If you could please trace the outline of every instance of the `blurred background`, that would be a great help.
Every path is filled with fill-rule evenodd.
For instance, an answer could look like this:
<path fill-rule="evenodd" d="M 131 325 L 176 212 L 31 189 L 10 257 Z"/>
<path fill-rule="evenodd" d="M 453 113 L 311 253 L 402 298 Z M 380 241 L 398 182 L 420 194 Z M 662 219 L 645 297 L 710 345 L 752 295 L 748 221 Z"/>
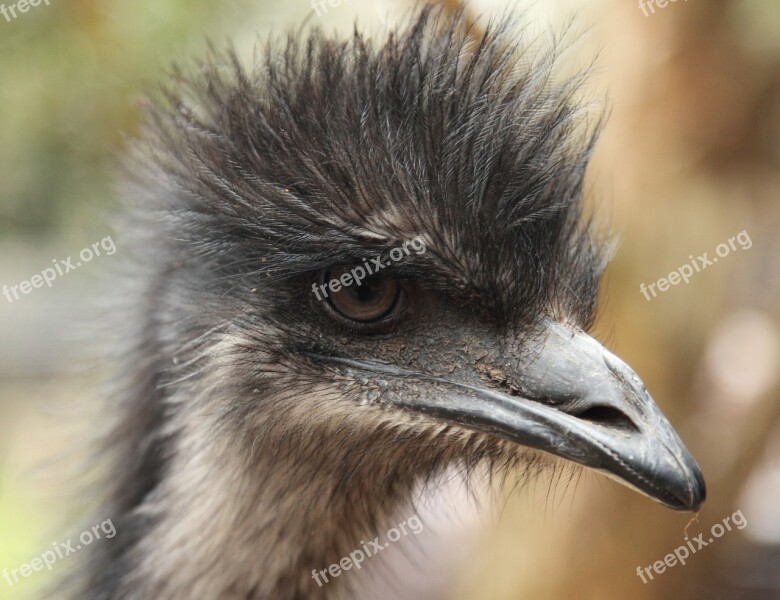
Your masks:
<path fill-rule="evenodd" d="M 592 86 L 596 98 L 605 98 L 611 114 L 590 171 L 590 192 L 621 238 L 604 286 L 601 314 L 595 334 L 636 369 L 702 466 L 709 486 L 708 502 L 687 533 L 691 539 L 739 510 L 747 523 L 645 584 L 636 573 L 683 545 L 690 516 L 670 511 L 597 475 L 583 474 L 576 484 L 539 482 L 509 496 L 498 526 L 486 535 L 443 599 L 780 598 L 780 128 L 780 3 L 773 0 L 678 0 L 662 8 L 628 0 L 546 0 L 537 2 L 476 0 L 467 4 L 473 15 L 525 10 L 538 32 L 570 22 L 583 33 L 565 58 L 582 67 L 599 55 Z M 53 0 L 12 17 L 0 15 L 0 285 L 13 286 L 110 235 L 116 159 L 137 126 L 145 92 L 153 95 L 171 65 L 202 53 L 211 38 L 219 47 L 230 37 L 248 57 L 256 40 L 304 23 L 347 33 L 355 20 L 379 34 L 410 6 L 401 0 L 335 0 L 317 15 L 306 0 Z M 90 498 L 72 498 L 78 462 L 97 423 L 86 416 L 94 405 L 101 375 L 88 367 L 94 358 L 87 329 L 101 272 L 113 258 L 105 254 L 14 301 L 0 295 L 0 570 L 17 568 L 64 538 L 61 527 L 87 510 Z M 745 231 L 752 245 L 740 245 L 705 270 L 649 300 L 639 291 L 705 252 L 714 257 L 717 246 Z M 0 598 L 25 598 L 46 584 L 52 574 L 43 571 L 11 587 L 0 578 Z M 54 569 L 67 569 L 66 557 Z"/>

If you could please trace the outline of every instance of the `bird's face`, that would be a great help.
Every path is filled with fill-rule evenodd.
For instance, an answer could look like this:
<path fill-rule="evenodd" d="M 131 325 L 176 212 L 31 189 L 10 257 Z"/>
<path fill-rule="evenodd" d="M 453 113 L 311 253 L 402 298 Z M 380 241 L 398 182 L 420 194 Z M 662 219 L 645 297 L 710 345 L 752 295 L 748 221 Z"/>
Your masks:
<path fill-rule="evenodd" d="M 426 251 L 408 253 L 397 264 L 375 249 L 365 248 L 364 258 L 341 256 L 337 264 L 264 283 L 237 285 L 231 277 L 216 297 L 227 306 L 240 297 L 242 318 L 232 320 L 235 343 L 223 380 L 245 379 L 246 396 L 252 399 L 261 424 L 272 414 L 285 423 L 284 431 L 300 440 L 329 438 L 335 421 L 346 443 L 358 439 L 359 452 L 383 452 L 392 442 L 394 425 L 404 432 L 398 442 L 409 452 L 426 452 L 436 447 L 451 460 L 466 459 L 470 444 L 451 444 L 451 439 L 470 440 L 472 446 L 485 442 L 493 459 L 519 454 L 523 447 L 539 450 L 606 474 L 675 510 L 697 510 L 705 498 L 705 484 L 697 465 L 634 371 L 586 332 L 588 314 L 571 310 L 572 305 L 560 296 L 548 296 L 546 306 L 535 304 L 532 319 L 525 303 L 533 302 L 522 279 L 527 257 L 494 251 L 497 260 L 486 267 L 473 256 L 457 264 L 445 259 L 440 237 L 417 233 Z M 330 283 L 376 257 L 386 266 L 382 272 L 356 283 L 328 287 Z M 263 434 L 249 424 L 249 439 Z M 571 279 L 565 288 L 576 287 Z"/>
<path fill-rule="evenodd" d="M 498 28 L 474 45 L 471 30 L 458 19 L 442 24 L 426 8 L 412 26 L 377 49 L 360 37 L 343 46 L 315 36 L 305 50 L 294 45 L 250 76 L 238 67 L 232 77 L 219 64 L 206 68 L 196 110 L 187 110 L 183 101 L 158 119 L 157 143 L 166 151 L 155 154 L 148 181 L 165 181 L 164 219 L 182 289 L 171 310 L 205 322 L 171 338 L 202 337 L 226 324 L 228 333 L 209 355 L 222 375 L 214 380 L 233 387 L 226 412 L 236 417 L 253 449 L 259 440 L 300 460 L 312 460 L 348 483 L 365 463 L 361 454 L 385 456 L 383 482 L 397 461 L 439 467 L 441 460 L 470 459 L 481 447 L 500 460 L 527 446 L 605 473 L 674 509 L 697 510 L 706 496 L 702 473 L 633 370 L 589 335 L 606 252 L 581 208 L 584 173 L 596 136 L 576 125 L 581 112 L 569 81 L 557 87 L 550 83 L 551 53 L 533 61 L 519 62 L 509 31 Z M 328 283 L 378 258 L 387 266 L 357 284 L 347 278 L 341 289 Z M 409 240 L 419 240 L 426 251 L 404 252 L 397 261 L 386 256 Z M 343 436 L 345 451 L 334 460 L 334 437 Z"/>
<path fill-rule="evenodd" d="M 446 289 L 389 272 L 329 293 L 327 298 L 309 299 L 312 321 L 321 334 L 318 343 L 298 350 L 321 368 L 329 381 L 339 377 L 349 382 L 345 398 L 358 412 L 362 406 L 379 404 L 391 413 L 396 411 L 421 415 L 420 440 L 432 426 L 444 424 L 453 429 L 477 432 L 543 451 L 602 472 L 676 510 L 697 510 L 706 496 L 703 478 L 698 466 L 633 369 L 587 334 L 575 320 L 555 318 L 553 310 L 532 321 L 496 318 L 497 300 L 477 289 L 463 290 Z M 322 270 L 316 279 L 327 283 L 349 269 Z M 501 286 L 493 286 L 493 292 L 501 293 Z"/>

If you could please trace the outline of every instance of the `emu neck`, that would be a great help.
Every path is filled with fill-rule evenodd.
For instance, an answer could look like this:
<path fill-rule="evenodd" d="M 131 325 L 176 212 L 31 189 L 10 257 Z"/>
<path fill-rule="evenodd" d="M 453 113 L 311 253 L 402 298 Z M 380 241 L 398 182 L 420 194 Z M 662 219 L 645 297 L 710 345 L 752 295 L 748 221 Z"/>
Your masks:
<path fill-rule="evenodd" d="M 351 444 L 324 443 L 313 438 L 292 440 L 280 444 L 245 446 L 227 437 L 205 440 L 184 430 L 166 479 L 147 508 L 156 524 L 142 541 L 139 556 L 144 557 L 128 588 L 137 591 L 139 586 L 154 598 L 211 597 L 218 598 L 342 598 L 353 579 L 341 578 L 319 587 L 311 572 L 329 567 L 358 547 L 360 540 L 371 539 L 390 515 L 404 512 L 400 509 L 411 496 L 414 481 L 413 470 L 404 465 L 389 468 L 366 458 L 372 454 L 357 454 Z"/>

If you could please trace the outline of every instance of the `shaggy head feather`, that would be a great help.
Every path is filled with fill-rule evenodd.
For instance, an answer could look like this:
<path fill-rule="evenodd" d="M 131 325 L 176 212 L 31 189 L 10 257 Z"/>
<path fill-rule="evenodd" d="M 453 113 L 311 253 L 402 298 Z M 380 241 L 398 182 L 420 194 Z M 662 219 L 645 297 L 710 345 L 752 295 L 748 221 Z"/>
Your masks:
<path fill-rule="evenodd" d="M 119 535 L 90 558 L 81 598 L 314 598 L 348 592 L 346 578 L 319 589 L 309 573 L 337 561 L 407 501 L 415 484 L 454 464 L 470 470 L 482 463 L 501 472 L 523 456 L 520 447 L 496 437 L 390 407 L 389 398 L 413 392 L 393 382 L 354 377 L 310 360 L 310 355 L 372 356 L 439 376 L 457 373 L 500 350 L 485 345 L 483 331 L 492 331 L 503 350 L 522 357 L 521 345 L 546 317 L 588 328 L 593 318 L 604 257 L 581 208 L 584 173 L 598 127 L 584 127 L 576 77 L 556 85 L 552 77 L 555 49 L 533 52 L 511 22 L 499 22 L 478 33 L 463 17 L 428 7 L 381 40 L 357 33 L 345 42 L 317 32 L 269 44 L 258 64 L 246 69 L 232 53 L 214 55 L 189 77 L 177 72 L 165 100 L 151 109 L 147 128 L 134 149 L 126 191 L 133 214 L 124 229 L 124 248 L 133 252 L 119 316 L 127 329 L 111 437 L 111 495 L 102 513 L 112 517 Z M 332 318 L 310 288 L 319 271 L 376 257 L 417 236 L 427 249 L 390 265 L 385 273 L 406 282 L 410 292 L 403 320 L 366 333 Z M 482 368 L 480 378 L 510 388 L 515 385 L 501 369 Z"/>

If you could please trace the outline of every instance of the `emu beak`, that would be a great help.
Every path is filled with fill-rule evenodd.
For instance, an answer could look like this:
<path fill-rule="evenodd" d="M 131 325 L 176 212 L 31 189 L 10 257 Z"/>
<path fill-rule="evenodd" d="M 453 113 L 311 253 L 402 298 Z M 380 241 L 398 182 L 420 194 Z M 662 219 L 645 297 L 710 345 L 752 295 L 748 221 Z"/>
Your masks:
<path fill-rule="evenodd" d="M 599 471 L 675 510 L 697 511 L 706 497 L 705 483 L 699 467 L 632 369 L 587 334 L 550 321 L 543 334 L 526 344 L 530 361 L 513 372 L 504 368 L 507 377 L 518 389 L 507 395 L 504 391 L 409 371 L 386 363 L 318 356 L 320 360 L 338 363 L 359 378 L 370 372 L 380 384 L 391 388 L 403 383 L 404 393 L 390 394 L 393 404 L 475 430 L 496 435 L 525 446 L 537 449 Z M 502 360 L 502 367 L 512 361 Z"/>

